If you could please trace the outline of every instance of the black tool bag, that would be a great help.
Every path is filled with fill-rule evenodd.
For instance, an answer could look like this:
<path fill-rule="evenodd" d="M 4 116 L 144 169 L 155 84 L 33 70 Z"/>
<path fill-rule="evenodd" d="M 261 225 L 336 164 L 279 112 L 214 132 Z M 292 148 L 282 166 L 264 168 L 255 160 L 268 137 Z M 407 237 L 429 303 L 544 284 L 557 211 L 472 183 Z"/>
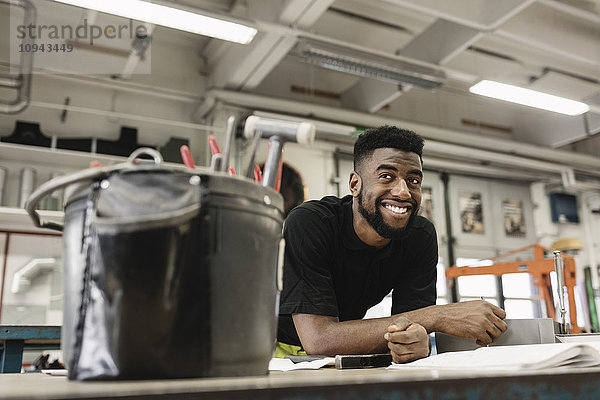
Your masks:
<path fill-rule="evenodd" d="M 162 167 L 158 164 L 128 165 L 85 171 L 57 178 L 41 187 L 30 197 L 27 208 L 36 224 L 56 229 L 60 225 L 40 221 L 35 206 L 42 197 L 59 187 L 67 187 L 63 235 L 65 288 L 64 319 L 61 344 L 70 379 L 135 379 L 251 375 L 266 374 L 275 343 L 278 263 L 280 259 L 283 202 L 279 194 L 243 178 L 231 177 L 223 174 Z"/>

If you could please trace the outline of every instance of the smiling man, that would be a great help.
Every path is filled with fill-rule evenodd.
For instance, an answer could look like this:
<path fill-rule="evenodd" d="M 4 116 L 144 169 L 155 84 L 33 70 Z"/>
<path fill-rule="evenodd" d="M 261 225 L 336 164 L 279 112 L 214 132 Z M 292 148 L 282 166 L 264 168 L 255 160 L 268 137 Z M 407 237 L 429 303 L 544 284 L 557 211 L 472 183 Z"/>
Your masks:
<path fill-rule="evenodd" d="M 323 355 L 379 353 L 389 350 L 395 362 L 406 362 L 429 355 L 428 332 L 438 331 L 475 340 L 481 345 L 490 344 L 506 330 L 504 310 L 484 301 L 475 301 L 436 306 L 436 268 L 438 257 L 436 232 L 431 222 L 417 214 L 421 200 L 423 139 L 413 132 L 389 126 L 368 130 L 359 136 L 354 146 L 354 168 L 349 181 L 351 195 L 341 198 L 329 196 L 317 201 L 309 201 L 295 208 L 288 216 L 284 230 L 286 245 L 283 284 L 279 315 L 277 356 L 302 353 Z M 368 309 L 382 300 L 392 290 L 392 317 L 362 320 Z"/>

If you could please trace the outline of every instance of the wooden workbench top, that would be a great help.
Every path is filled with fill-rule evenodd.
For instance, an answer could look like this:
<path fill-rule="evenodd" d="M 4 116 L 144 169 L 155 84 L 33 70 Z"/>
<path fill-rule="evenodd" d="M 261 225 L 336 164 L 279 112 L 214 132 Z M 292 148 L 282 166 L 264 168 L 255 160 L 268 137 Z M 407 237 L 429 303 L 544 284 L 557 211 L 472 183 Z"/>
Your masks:
<path fill-rule="evenodd" d="M 73 382 L 64 377 L 50 376 L 39 373 L 0 375 L 0 399 L 64 399 L 83 398 L 88 399 L 109 398 L 164 399 L 240 398 L 263 399 L 290 398 L 301 399 L 320 398 L 387 398 L 434 399 L 452 398 L 477 399 L 561 399 L 600 399 L 600 368 L 526 371 L 438 370 L 388 370 L 384 369 L 338 370 L 328 368 L 319 370 L 305 371 L 274 372 L 266 376 L 250 377 L 132 381 Z"/>

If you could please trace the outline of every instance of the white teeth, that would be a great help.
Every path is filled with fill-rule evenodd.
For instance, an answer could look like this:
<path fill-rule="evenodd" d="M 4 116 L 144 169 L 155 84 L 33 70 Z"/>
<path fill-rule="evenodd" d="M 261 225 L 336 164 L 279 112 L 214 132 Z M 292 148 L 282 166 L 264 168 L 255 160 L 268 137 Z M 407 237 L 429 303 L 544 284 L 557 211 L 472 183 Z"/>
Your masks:
<path fill-rule="evenodd" d="M 406 207 L 398 207 L 393 205 L 387 204 L 384 207 L 395 213 L 399 214 L 403 214 L 407 212 L 408 208 Z"/>

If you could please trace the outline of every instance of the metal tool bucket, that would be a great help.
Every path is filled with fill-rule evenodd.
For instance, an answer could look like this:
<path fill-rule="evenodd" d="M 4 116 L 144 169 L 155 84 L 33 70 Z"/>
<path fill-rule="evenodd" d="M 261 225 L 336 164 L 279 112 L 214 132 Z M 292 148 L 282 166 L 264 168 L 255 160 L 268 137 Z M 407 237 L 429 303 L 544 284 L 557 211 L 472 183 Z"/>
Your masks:
<path fill-rule="evenodd" d="M 146 150 L 154 155 L 154 163 L 133 164 L 139 152 L 132 154 L 129 162 L 111 167 L 90 169 L 56 178 L 39 187 L 29 198 L 26 207 L 35 225 L 63 231 L 64 259 L 64 319 L 61 344 L 70 379 L 136 379 L 257 375 L 266 374 L 275 343 L 278 287 L 282 248 L 283 199 L 278 193 L 244 178 L 206 171 L 163 167 L 159 153 Z M 65 188 L 65 226 L 41 220 L 35 208 L 42 198 L 61 188 Z"/>

